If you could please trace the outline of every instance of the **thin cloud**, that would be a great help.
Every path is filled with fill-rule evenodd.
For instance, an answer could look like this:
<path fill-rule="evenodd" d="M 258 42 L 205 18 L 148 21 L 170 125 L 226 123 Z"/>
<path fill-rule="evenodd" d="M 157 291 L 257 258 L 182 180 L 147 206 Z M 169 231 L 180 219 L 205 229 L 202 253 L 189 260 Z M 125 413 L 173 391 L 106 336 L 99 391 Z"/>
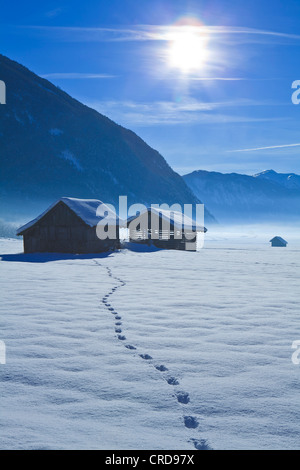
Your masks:
<path fill-rule="evenodd" d="M 266 150 L 275 149 L 288 148 L 292 147 L 296 147 L 300 146 L 300 143 L 297 143 L 293 144 L 288 144 L 272 146 L 260 147 L 254 148 L 250 148 L 235 150 L 226 151 L 231 153 L 240 152 L 248 152 Z"/>
<path fill-rule="evenodd" d="M 207 103 L 192 99 L 178 103 L 169 101 L 158 101 L 149 103 L 140 103 L 132 101 L 106 101 L 88 102 L 84 100 L 85 104 L 125 126 L 134 126 L 143 127 L 151 125 L 178 125 L 176 124 L 189 125 L 199 123 L 207 124 L 214 123 L 224 123 L 261 122 L 282 120 L 284 118 L 259 118 L 244 116 L 231 115 L 228 113 L 212 112 L 222 108 L 228 108 L 238 105 L 239 101 L 225 102 L 215 102 Z M 245 105 L 244 99 L 242 102 Z"/>
<path fill-rule="evenodd" d="M 62 11 L 62 8 L 58 7 L 59 8 L 56 8 L 52 10 L 47 11 L 45 14 L 46 17 L 49 18 L 54 18 L 58 16 Z"/>
<path fill-rule="evenodd" d="M 117 75 L 106 74 L 102 73 L 103 74 L 89 73 L 78 73 L 76 72 L 72 73 L 68 73 L 54 72 L 56 73 L 41 74 L 40 76 L 49 80 L 54 79 L 103 79 L 116 78 Z M 189 77 L 189 81 L 253 81 L 253 80 L 257 81 L 264 80 L 268 81 L 270 80 L 274 80 L 274 78 L 268 79 L 255 79 L 239 77 Z M 171 77 L 171 79 L 177 80 L 181 78 L 175 78 Z M 182 80 L 187 80 L 183 75 Z"/>
<path fill-rule="evenodd" d="M 200 81 L 236 81 L 251 80 L 246 78 L 232 77 L 189 77 L 189 80 Z"/>
<path fill-rule="evenodd" d="M 175 38 L 177 34 L 183 30 L 186 26 L 152 25 L 138 25 L 133 27 L 123 28 L 85 27 L 53 26 L 22 26 L 22 27 L 46 33 L 55 34 L 61 40 L 73 42 L 80 41 L 107 41 L 111 42 L 120 41 L 169 41 Z M 259 37 L 279 38 L 293 40 L 300 40 L 300 35 L 274 31 L 263 30 L 251 28 L 220 26 L 188 26 L 189 30 L 192 28 L 197 32 L 215 37 L 219 35 L 238 35 L 243 36 L 243 42 L 252 42 L 254 37 L 255 42 L 259 41 Z"/>
<path fill-rule="evenodd" d="M 41 77 L 47 79 L 104 79 L 113 78 L 117 77 L 115 75 L 103 74 L 82 73 L 51 73 L 47 74 L 42 74 Z"/>
<path fill-rule="evenodd" d="M 192 76 L 188 78 L 191 81 L 252 81 L 256 82 L 259 81 L 276 81 L 281 80 L 283 79 L 276 77 L 262 78 L 258 78 L 238 77 L 194 77 Z M 180 77 L 183 81 L 187 78 L 184 76 Z M 178 80 L 178 78 L 175 79 Z"/>

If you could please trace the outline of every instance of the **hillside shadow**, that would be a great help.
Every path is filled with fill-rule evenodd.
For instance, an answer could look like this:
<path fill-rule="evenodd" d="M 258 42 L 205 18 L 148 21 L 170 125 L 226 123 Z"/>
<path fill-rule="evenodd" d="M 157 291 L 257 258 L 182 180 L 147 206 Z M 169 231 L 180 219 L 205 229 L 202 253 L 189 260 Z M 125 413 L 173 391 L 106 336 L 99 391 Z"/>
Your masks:
<path fill-rule="evenodd" d="M 162 248 L 155 247 L 153 244 L 150 245 L 142 243 L 126 242 L 122 243 L 122 249 L 126 249 L 129 251 L 140 253 L 151 253 L 159 251 L 162 251 Z"/>
<path fill-rule="evenodd" d="M 0 254 L 0 260 L 3 261 L 15 262 L 38 263 L 44 263 L 56 261 L 69 260 L 78 260 L 101 259 L 106 258 L 117 252 L 109 252 L 89 254 L 78 254 L 56 253 L 28 253 L 6 254 Z"/>

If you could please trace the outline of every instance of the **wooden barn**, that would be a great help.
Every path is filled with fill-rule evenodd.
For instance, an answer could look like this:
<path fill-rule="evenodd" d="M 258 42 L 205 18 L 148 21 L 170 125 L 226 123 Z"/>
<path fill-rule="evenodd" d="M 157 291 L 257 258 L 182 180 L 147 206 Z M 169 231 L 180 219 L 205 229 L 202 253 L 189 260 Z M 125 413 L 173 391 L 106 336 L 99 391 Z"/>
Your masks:
<path fill-rule="evenodd" d="M 198 225 L 195 221 L 180 212 L 161 209 L 151 207 L 138 215 L 128 218 L 126 223 L 129 233 L 129 242 L 152 244 L 158 248 L 184 250 L 197 251 L 197 240 L 200 233 L 204 233 L 208 230 L 203 226 Z"/>
<path fill-rule="evenodd" d="M 287 246 L 288 242 L 283 239 L 282 237 L 278 236 L 275 237 L 270 240 L 270 242 L 272 247 L 285 247 Z"/>
<path fill-rule="evenodd" d="M 17 235 L 23 235 L 24 253 L 30 253 L 39 252 L 72 253 L 81 254 L 105 252 L 111 249 L 115 249 L 119 247 L 119 229 L 120 221 L 117 215 L 108 207 L 99 200 L 68 198 L 70 197 L 63 197 L 50 206 L 46 211 L 30 222 L 18 229 Z M 99 239 L 96 232 L 96 228 L 99 223 L 110 228 L 110 232 L 115 234 L 115 238 L 103 239 Z"/>

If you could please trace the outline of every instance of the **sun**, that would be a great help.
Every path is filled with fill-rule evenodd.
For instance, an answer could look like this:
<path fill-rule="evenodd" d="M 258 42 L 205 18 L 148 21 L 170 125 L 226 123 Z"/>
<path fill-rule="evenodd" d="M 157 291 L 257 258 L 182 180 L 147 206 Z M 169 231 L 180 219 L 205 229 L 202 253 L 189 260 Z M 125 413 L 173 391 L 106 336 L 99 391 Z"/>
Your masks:
<path fill-rule="evenodd" d="M 170 41 L 168 50 L 169 66 L 177 68 L 184 73 L 189 73 L 203 68 L 208 55 L 207 41 L 207 37 L 203 32 L 203 28 L 193 25 L 181 25 L 174 27 Z"/>

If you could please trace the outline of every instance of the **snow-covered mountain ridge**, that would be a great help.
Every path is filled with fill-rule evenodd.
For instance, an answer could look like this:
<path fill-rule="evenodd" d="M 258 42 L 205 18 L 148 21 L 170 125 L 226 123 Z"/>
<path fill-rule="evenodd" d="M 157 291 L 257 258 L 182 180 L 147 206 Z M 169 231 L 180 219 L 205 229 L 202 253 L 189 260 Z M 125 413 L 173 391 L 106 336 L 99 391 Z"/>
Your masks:
<path fill-rule="evenodd" d="M 267 170 L 252 176 L 235 173 L 226 174 L 199 170 L 183 176 L 184 179 L 195 195 L 199 197 L 200 193 L 203 201 L 210 209 L 220 222 L 229 222 L 244 221 L 253 223 L 271 220 L 298 220 L 300 212 L 300 176 L 293 173 L 289 174 L 284 174 L 278 173 L 273 170 Z"/>

